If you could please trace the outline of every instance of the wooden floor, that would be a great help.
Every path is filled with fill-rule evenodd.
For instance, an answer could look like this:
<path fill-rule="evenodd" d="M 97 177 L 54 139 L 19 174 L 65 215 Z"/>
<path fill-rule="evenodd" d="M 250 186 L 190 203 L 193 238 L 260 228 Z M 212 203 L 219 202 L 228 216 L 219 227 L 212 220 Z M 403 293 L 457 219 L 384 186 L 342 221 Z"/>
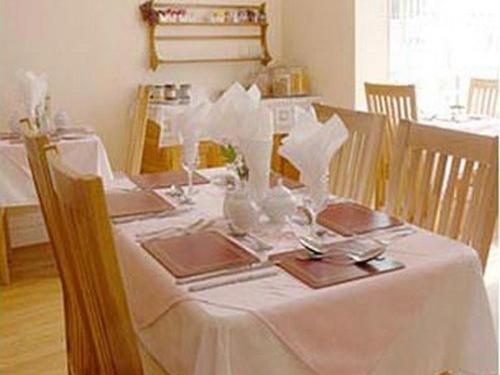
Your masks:
<path fill-rule="evenodd" d="M 65 357 L 63 315 L 61 296 L 61 288 L 54 261 L 48 245 L 37 246 L 15 249 L 11 257 L 12 284 L 7 287 L 0 287 L 0 375 L 24 375 L 67 374 Z M 493 281 L 498 282 L 500 271 L 500 252 L 497 247 L 490 255 L 490 260 L 486 276 L 487 285 Z"/>
<path fill-rule="evenodd" d="M 0 374 L 5 375 L 66 374 L 63 316 L 61 296 L 61 287 L 49 246 L 43 245 L 32 247 L 14 249 L 11 259 L 12 284 L 7 287 L 0 287 Z"/>

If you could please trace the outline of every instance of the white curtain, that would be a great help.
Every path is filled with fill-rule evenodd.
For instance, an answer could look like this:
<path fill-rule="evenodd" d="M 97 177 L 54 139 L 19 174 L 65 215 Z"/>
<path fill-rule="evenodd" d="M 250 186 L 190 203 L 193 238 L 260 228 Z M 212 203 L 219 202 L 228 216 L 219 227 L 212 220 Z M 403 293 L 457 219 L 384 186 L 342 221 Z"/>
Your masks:
<path fill-rule="evenodd" d="M 418 104 L 421 114 L 442 113 L 449 110 L 450 105 L 466 103 L 470 77 L 499 79 L 500 73 L 500 0 L 389 0 L 390 12 L 390 69 L 391 81 L 401 83 L 413 83 L 417 85 Z"/>

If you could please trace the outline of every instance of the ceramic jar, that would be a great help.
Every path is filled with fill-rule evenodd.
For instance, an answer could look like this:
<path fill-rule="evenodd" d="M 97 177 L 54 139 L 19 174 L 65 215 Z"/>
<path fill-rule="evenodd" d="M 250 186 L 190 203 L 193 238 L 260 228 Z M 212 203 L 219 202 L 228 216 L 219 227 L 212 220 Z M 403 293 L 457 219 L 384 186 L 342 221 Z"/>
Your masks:
<path fill-rule="evenodd" d="M 262 208 L 264 212 L 269 218 L 271 222 L 281 224 L 286 222 L 286 218 L 294 213 L 297 204 L 296 199 L 289 189 L 282 185 L 282 179 L 279 179 L 277 185 L 269 191 L 262 203 Z"/>
<path fill-rule="evenodd" d="M 257 226 L 259 217 L 257 206 L 251 199 L 246 187 L 239 187 L 241 188 L 227 189 L 223 205 L 223 212 L 225 217 L 237 228 L 245 232 L 249 232 Z"/>

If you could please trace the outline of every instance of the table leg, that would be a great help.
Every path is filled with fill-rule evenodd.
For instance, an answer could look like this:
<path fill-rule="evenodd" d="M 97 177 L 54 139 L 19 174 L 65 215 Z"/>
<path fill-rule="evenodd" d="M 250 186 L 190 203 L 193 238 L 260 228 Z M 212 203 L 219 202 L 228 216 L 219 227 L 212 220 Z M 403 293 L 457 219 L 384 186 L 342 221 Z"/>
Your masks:
<path fill-rule="evenodd" d="M 8 227 L 7 218 L 7 210 L 0 207 L 0 284 L 4 285 L 8 285 L 10 283 L 10 279 L 8 261 L 9 239 Z"/>

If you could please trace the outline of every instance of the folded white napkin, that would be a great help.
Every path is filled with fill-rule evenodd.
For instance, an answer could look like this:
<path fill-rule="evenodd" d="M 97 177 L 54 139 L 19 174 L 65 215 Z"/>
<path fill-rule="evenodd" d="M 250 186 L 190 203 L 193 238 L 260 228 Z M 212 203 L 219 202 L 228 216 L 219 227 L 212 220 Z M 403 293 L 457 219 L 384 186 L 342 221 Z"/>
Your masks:
<path fill-rule="evenodd" d="M 297 120 L 299 120 L 290 133 L 284 140 L 282 145 L 279 149 L 279 154 L 287 159 L 300 171 L 302 181 L 308 189 L 311 198 L 316 206 L 320 206 L 328 194 L 327 185 L 327 180 L 330 162 L 335 153 L 348 138 L 348 132 L 341 119 L 336 115 L 332 116 L 326 123 L 320 124 L 312 113 L 296 107 Z"/>
<path fill-rule="evenodd" d="M 258 89 L 252 88 L 247 92 L 237 81 L 214 103 L 209 115 L 208 136 L 213 140 L 218 143 L 224 144 L 229 143 L 234 144 L 239 137 L 238 134 L 241 130 L 243 119 L 259 107 L 260 99 L 260 93 Z"/>
<path fill-rule="evenodd" d="M 272 124 L 271 113 L 261 102 L 261 93 L 257 86 L 253 85 L 247 92 L 242 85 L 236 82 L 228 89 L 212 107 L 208 117 L 207 136 L 216 142 L 225 144 L 229 143 L 238 148 L 244 157 L 247 166 L 249 170 L 249 188 L 251 197 L 258 202 L 264 198 L 268 189 L 274 128 Z"/>
<path fill-rule="evenodd" d="M 174 131 L 183 146 L 183 161 L 194 168 L 198 151 L 198 143 L 201 137 L 206 132 L 207 124 L 207 117 L 210 111 L 212 104 L 207 101 L 200 101 L 196 104 L 190 105 L 185 111 L 179 114 L 177 121 L 174 121 L 175 126 L 177 127 Z"/>
<path fill-rule="evenodd" d="M 47 76 L 44 74 L 38 76 L 34 73 L 30 71 L 19 71 L 17 75 L 20 85 L 22 100 L 24 106 L 25 116 L 31 118 L 35 118 L 37 114 L 37 107 L 43 108 L 48 91 L 48 83 Z"/>
<path fill-rule="evenodd" d="M 265 198 L 269 188 L 269 177 L 270 173 L 274 131 L 270 111 L 261 105 L 256 109 L 247 114 L 242 120 L 240 128 L 237 137 L 237 143 L 239 148 L 245 159 L 246 164 L 249 170 L 249 179 L 248 183 L 250 195 L 258 204 Z"/>

